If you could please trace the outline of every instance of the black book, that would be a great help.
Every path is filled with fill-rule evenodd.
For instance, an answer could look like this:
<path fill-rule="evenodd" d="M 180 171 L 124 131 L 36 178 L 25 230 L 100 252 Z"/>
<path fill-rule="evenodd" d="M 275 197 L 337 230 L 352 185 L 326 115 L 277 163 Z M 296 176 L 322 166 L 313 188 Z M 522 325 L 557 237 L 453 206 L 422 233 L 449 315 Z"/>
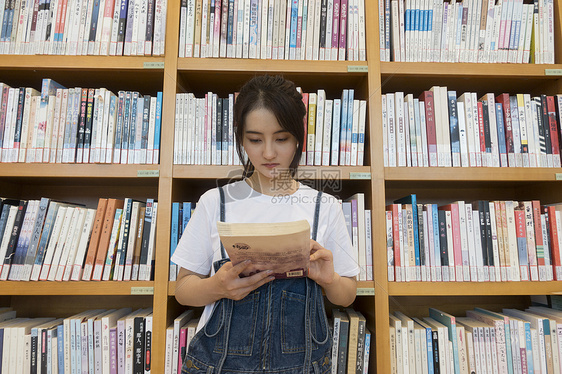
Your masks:
<path fill-rule="evenodd" d="M 141 145 L 141 155 L 144 155 L 144 157 L 141 157 L 140 162 L 142 164 L 146 163 L 146 151 L 148 147 L 149 120 L 150 118 L 150 105 L 151 99 L 150 95 L 145 95 L 143 99 L 144 99 L 143 112 L 142 124 Z"/>
<path fill-rule="evenodd" d="M 83 158 L 82 162 L 87 163 L 89 162 L 89 150 L 91 147 L 91 140 L 93 117 L 93 113 L 95 101 L 95 89 L 91 88 L 88 91 L 88 96 L 87 100 L 85 121 L 84 125 L 83 138 Z"/>
<path fill-rule="evenodd" d="M 486 230 L 486 234 L 487 256 L 487 262 L 488 266 L 494 266 L 493 249 L 493 245 L 491 227 L 491 221 L 492 217 L 490 215 L 489 201 L 485 201 L 483 202 L 485 214 Z M 490 269 L 489 272 L 492 273 L 492 269 Z"/>
<path fill-rule="evenodd" d="M 17 206 L 20 204 L 20 200 L 12 199 L 3 199 L 0 203 L 0 244 L 1 244 L 4 231 L 6 227 L 6 222 L 8 217 L 9 211 L 11 206 Z"/>
<path fill-rule="evenodd" d="M 432 329 L 432 340 L 433 358 L 434 366 L 433 364 L 434 374 L 440 374 L 439 359 L 439 345 L 438 332 Z"/>
<path fill-rule="evenodd" d="M 134 332 L 133 355 L 133 374 L 144 374 L 144 362 L 145 334 L 145 320 L 144 316 L 138 316 L 134 318 L 134 327 L 133 334 Z"/>
<path fill-rule="evenodd" d="M 76 155 L 76 163 L 83 163 L 83 155 L 85 143 L 85 131 L 87 114 L 88 98 L 88 89 L 83 87 L 81 91 L 80 112 L 78 122 L 77 134 Z"/>
<path fill-rule="evenodd" d="M 123 230 L 123 237 L 122 244 L 119 250 L 121 252 L 119 264 L 115 264 L 117 265 L 124 266 L 126 258 L 128 243 L 128 239 L 130 227 L 130 223 L 131 215 L 133 200 L 129 198 L 125 199 L 125 203 L 122 220 L 122 225 L 121 230 Z"/>
<path fill-rule="evenodd" d="M 9 272 L 9 266 L 11 263 L 15 253 L 17 243 L 23 222 L 24 217 L 27 206 L 27 201 L 21 200 L 19 205 L 10 237 L 7 250 L 5 256 L 3 260 L 2 275 L 5 271 Z"/>
<path fill-rule="evenodd" d="M 327 11 L 327 0 L 321 0 L 320 26 L 320 34 L 319 45 L 321 50 L 326 47 L 326 36 L 327 16 L 328 18 Z"/>
<path fill-rule="evenodd" d="M 146 207 L 143 225 L 141 248 L 140 257 L 140 269 L 144 269 L 146 264 L 148 264 L 147 260 L 150 235 L 150 231 L 152 223 L 152 218 L 153 206 L 154 202 L 152 199 L 148 199 L 146 203 Z M 145 280 L 146 275 L 143 270 L 139 274 L 139 280 Z"/>
<path fill-rule="evenodd" d="M 429 261 L 425 257 L 425 249 L 424 236 L 423 213 L 423 204 L 417 204 L 417 211 L 418 215 L 417 220 L 419 229 L 418 230 L 419 249 L 420 259 L 420 264 L 421 266 L 425 266 L 425 265 L 429 266 Z"/>
<path fill-rule="evenodd" d="M 472 209 L 477 208 L 479 215 L 480 238 L 481 242 L 482 251 L 483 265 L 485 269 L 485 275 L 487 271 L 487 266 L 489 266 L 488 259 L 489 259 L 488 252 L 487 228 L 486 223 L 486 201 L 480 200 L 474 205 Z"/>
<path fill-rule="evenodd" d="M 533 97 L 534 104 L 536 105 L 536 109 L 537 114 L 536 118 L 538 130 L 539 140 L 540 154 L 546 154 L 547 152 L 546 144 L 545 139 L 545 133 L 543 124 L 542 105 L 540 97 Z M 544 164 L 540 166 L 545 166 Z"/>
<path fill-rule="evenodd" d="M 147 11 L 147 18 L 145 38 L 145 45 L 139 47 L 144 49 L 144 55 L 152 55 L 152 48 L 154 29 L 154 19 L 155 11 L 154 13 L 155 4 L 155 0 L 148 0 Z M 183 7 L 183 0 L 182 5 Z"/>
<path fill-rule="evenodd" d="M 215 125 L 216 129 L 216 153 L 217 161 L 219 165 L 221 164 L 222 152 L 222 124 L 223 118 L 222 120 L 223 110 L 223 100 L 218 97 L 216 107 L 216 121 Z"/>
<path fill-rule="evenodd" d="M 541 110 L 542 124 L 545 141 L 546 154 L 552 154 L 552 143 L 550 127 L 549 120 L 548 112 L 547 97 L 546 95 L 540 95 L 541 103 Z M 548 165 L 551 166 L 553 165 Z"/>
<path fill-rule="evenodd" d="M 441 267 L 448 267 L 449 265 L 448 255 L 447 240 L 446 214 L 446 211 L 442 210 L 438 210 L 439 230 L 439 241 L 440 251 Z"/>
<path fill-rule="evenodd" d="M 486 152 L 487 154 L 491 154 L 491 137 L 490 130 L 489 111 L 488 104 L 486 100 L 482 100 L 483 120 L 484 127 L 485 143 Z M 486 166 L 490 166 L 492 165 L 488 165 Z"/>
<path fill-rule="evenodd" d="M 340 328 L 339 342 L 338 347 L 337 370 L 337 374 L 347 374 L 347 359 L 349 336 L 349 319 L 346 313 L 341 313 Z"/>
<path fill-rule="evenodd" d="M 14 137 L 14 143 L 19 150 L 19 145 L 21 141 L 21 131 L 23 119 L 24 106 L 25 102 L 25 88 L 19 88 L 18 99 L 17 112 L 16 117 Z M 15 154 L 16 159 L 17 161 L 18 154 Z"/>

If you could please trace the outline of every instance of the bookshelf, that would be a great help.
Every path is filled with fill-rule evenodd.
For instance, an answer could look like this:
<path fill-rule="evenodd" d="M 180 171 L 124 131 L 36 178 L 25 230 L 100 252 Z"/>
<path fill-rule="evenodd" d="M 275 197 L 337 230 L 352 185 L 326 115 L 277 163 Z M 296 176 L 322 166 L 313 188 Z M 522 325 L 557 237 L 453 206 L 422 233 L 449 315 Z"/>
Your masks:
<path fill-rule="evenodd" d="M 51 56 L 33 56 L 3 55 L 0 61 L 0 80 L 14 86 L 39 87 L 41 78 L 51 78 L 69 86 L 104 87 L 114 90 L 127 89 L 151 93 L 163 90 L 163 108 L 160 165 L 4 164 L 0 164 L 0 189 L 3 195 L 29 199 L 45 196 L 79 202 L 95 207 L 98 198 L 104 196 L 119 197 L 158 198 L 159 204 L 154 282 L 1 282 L 0 287 L 0 306 L 11 306 L 27 316 L 66 316 L 89 308 L 144 307 L 153 306 L 153 368 L 156 373 L 164 372 L 165 330 L 182 309 L 174 299 L 175 282 L 168 282 L 169 249 L 172 202 L 182 200 L 195 201 L 205 190 L 240 174 L 240 166 L 197 166 L 173 165 L 174 109 L 176 92 L 204 93 L 210 91 L 223 95 L 234 91 L 254 74 L 281 73 L 308 92 L 321 88 L 333 96 L 345 88 L 354 88 L 358 98 L 368 99 L 368 124 L 365 148 L 365 167 L 302 167 L 299 175 L 321 181 L 323 175 L 336 174 L 341 180 L 340 196 L 345 198 L 356 192 L 365 192 L 367 205 L 372 210 L 374 282 L 358 282 L 359 292 L 354 307 L 363 313 L 376 337 L 372 343 L 370 373 L 390 373 L 388 311 L 400 310 L 416 316 L 426 315 L 428 306 L 440 307 L 452 313 L 465 310 L 466 306 L 529 305 L 528 295 L 559 294 L 562 288 L 558 282 L 476 283 L 396 283 L 387 281 L 384 210 L 387 202 L 410 193 L 417 193 L 420 200 L 437 198 L 444 200 L 503 197 L 521 198 L 537 197 L 546 202 L 562 201 L 557 174 L 562 174 L 562 169 L 528 168 L 384 168 L 382 155 L 381 94 L 401 90 L 415 93 L 437 84 L 480 92 L 505 92 L 562 93 L 562 76 L 544 73 L 562 68 L 562 34 L 555 33 L 556 65 L 533 65 L 442 63 L 379 62 L 378 9 L 376 2 L 365 0 L 367 61 L 287 61 L 198 58 L 178 58 L 180 0 L 170 0 L 168 4 L 165 57 Z M 562 28 L 562 6 L 555 1 L 555 31 Z"/>

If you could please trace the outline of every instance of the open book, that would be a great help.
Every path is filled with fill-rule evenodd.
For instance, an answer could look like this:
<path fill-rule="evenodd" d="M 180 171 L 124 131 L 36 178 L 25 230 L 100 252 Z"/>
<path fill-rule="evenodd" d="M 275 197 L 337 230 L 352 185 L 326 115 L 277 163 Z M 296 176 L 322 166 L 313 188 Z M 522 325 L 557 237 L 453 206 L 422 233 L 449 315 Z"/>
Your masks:
<path fill-rule="evenodd" d="M 251 260 L 251 265 L 240 275 L 248 276 L 260 271 L 272 270 L 276 278 L 292 278 L 307 276 L 310 259 L 310 226 L 307 220 L 298 221 L 275 223 L 233 223 L 217 222 L 217 229 L 224 247 L 234 265 L 247 260 Z"/>

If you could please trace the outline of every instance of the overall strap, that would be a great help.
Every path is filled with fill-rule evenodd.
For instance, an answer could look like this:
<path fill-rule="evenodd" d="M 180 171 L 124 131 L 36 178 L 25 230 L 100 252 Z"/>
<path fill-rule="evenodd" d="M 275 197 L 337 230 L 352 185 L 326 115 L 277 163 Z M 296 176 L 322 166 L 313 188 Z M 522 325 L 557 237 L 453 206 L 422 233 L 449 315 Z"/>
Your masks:
<path fill-rule="evenodd" d="M 318 223 L 319 218 L 320 206 L 321 201 L 322 191 L 318 191 L 318 193 L 316 197 L 316 201 L 314 217 L 313 225 L 311 235 L 311 239 L 316 240 L 317 239 Z"/>
<path fill-rule="evenodd" d="M 219 189 L 220 199 L 220 222 L 225 222 L 225 197 L 224 190 L 222 186 L 219 186 L 218 189 Z M 220 245 L 221 249 L 221 255 L 223 260 L 227 258 L 227 255 L 223 245 L 221 241 Z"/>

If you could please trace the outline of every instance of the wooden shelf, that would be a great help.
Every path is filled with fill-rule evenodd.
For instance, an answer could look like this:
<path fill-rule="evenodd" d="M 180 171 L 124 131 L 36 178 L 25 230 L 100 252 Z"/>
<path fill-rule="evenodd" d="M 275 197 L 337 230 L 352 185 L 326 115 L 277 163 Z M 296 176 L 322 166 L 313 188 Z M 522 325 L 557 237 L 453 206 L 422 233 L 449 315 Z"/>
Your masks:
<path fill-rule="evenodd" d="M 357 295 L 360 296 L 373 296 L 375 292 L 374 289 L 374 282 L 372 281 L 360 281 L 362 282 L 357 282 Z M 175 296 L 176 281 L 172 281 L 174 282 L 168 282 L 168 296 Z"/>
<path fill-rule="evenodd" d="M 523 181 L 528 182 L 545 182 L 557 181 L 556 176 L 562 174 L 562 168 L 437 168 L 439 167 L 431 168 L 394 167 L 392 168 L 385 168 L 385 180 L 390 181 L 490 181 L 499 182 L 504 181 L 515 182 L 519 182 Z"/>
<path fill-rule="evenodd" d="M 33 177 L 64 178 L 116 178 L 120 179 L 129 178 L 147 177 L 152 179 L 158 177 L 160 165 L 130 165 L 108 164 L 65 164 L 13 163 L 4 163 L 0 165 L 0 178 L 8 177 L 23 178 Z"/>
<path fill-rule="evenodd" d="M 562 282 L 556 281 L 548 282 L 388 282 L 388 290 L 389 296 L 481 296 L 507 295 L 509 296 L 528 295 L 558 295 L 562 294 Z"/>
<path fill-rule="evenodd" d="M 0 70 L 75 70 L 81 72 L 95 70 L 108 70 L 115 73 L 119 71 L 130 70 L 164 70 L 164 57 L 138 56 L 79 56 L 25 55 L 3 55 L 0 61 Z"/>
<path fill-rule="evenodd" d="M 218 72 L 259 73 L 276 73 L 291 74 L 298 73 L 307 75 L 330 74 L 338 74 L 367 75 L 367 61 L 306 61 L 239 59 L 194 58 L 178 58 L 178 71 L 191 71 Z"/>
<path fill-rule="evenodd" d="M 381 62 L 381 76 L 396 76 L 437 77 L 488 78 L 525 79 L 532 78 L 556 80 L 561 78 L 560 76 L 546 75 L 544 70 L 551 69 L 562 69 L 562 64 L 545 65 L 543 64 L 487 64 L 465 63 L 437 63 L 427 62 L 423 63 L 415 62 Z"/>
<path fill-rule="evenodd" d="M 302 166 L 298 168 L 297 179 L 309 179 L 313 180 L 320 179 L 331 179 L 336 178 L 344 180 L 359 179 L 370 179 L 371 171 L 369 166 L 341 166 L 318 167 Z M 241 177 L 243 170 L 241 166 L 206 166 L 202 167 L 199 165 L 173 165 L 173 177 L 179 179 L 218 179 L 225 178 L 225 179 Z"/>
<path fill-rule="evenodd" d="M 149 281 L 119 282 L 113 281 L 91 282 L 75 282 L 71 281 L 63 282 L 56 282 L 44 281 L 34 282 L 2 281 L 0 284 L 0 295 L 133 295 L 135 294 L 150 295 L 150 288 L 154 288 L 154 281 Z"/>

